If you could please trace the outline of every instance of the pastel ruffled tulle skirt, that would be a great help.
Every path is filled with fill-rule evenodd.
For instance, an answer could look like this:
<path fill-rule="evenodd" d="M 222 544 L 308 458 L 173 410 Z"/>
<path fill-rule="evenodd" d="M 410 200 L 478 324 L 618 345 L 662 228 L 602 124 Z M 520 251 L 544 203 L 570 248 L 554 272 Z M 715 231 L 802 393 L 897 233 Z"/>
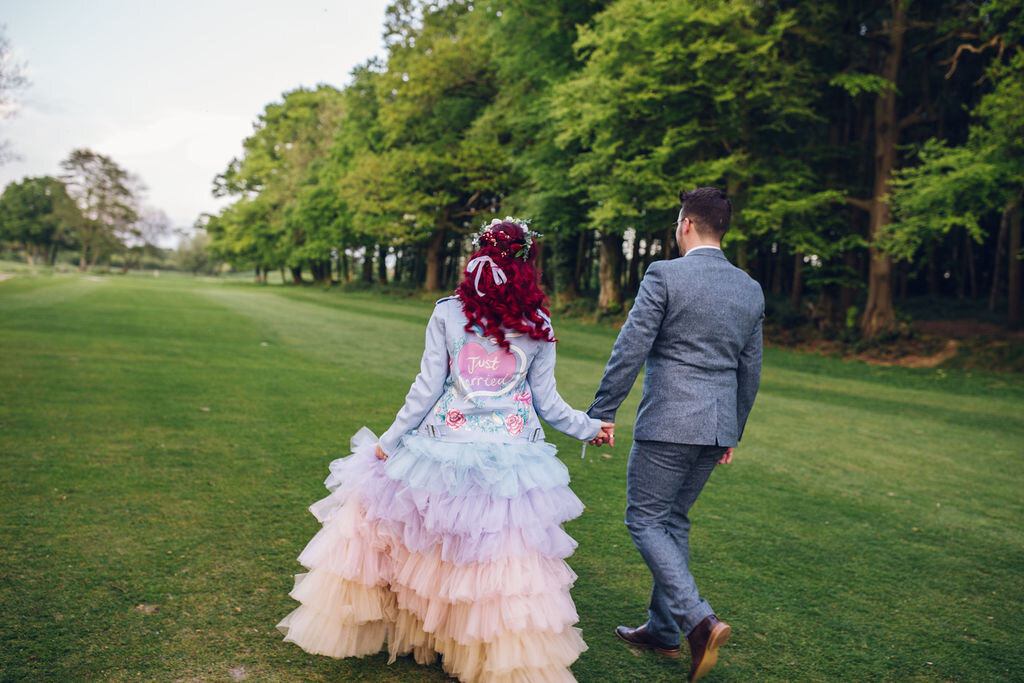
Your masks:
<path fill-rule="evenodd" d="M 332 494 L 309 507 L 323 526 L 297 559 L 310 571 L 297 575 L 290 595 L 302 604 L 277 625 L 287 640 L 309 652 L 337 657 L 362 656 L 379 652 L 386 642 L 391 660 L 411 653 L 419 664 L 432 664 L 440 654 L 445 671 L 465 681 L 574 681 L 569 667 L 586 648 L 575 623 L 579 620 L 569 592 L 576 576 L 564 560 L 577 546 L 560 525 L 582 513 L 583 505 L 568 487 L 569 473 L 550 443 L 451 443 L 409 434 L 385 462 L 375 458 L 376 437 L 365 427 L 352 439 L 352 455 L 332 462 L 326 484 Z"/>

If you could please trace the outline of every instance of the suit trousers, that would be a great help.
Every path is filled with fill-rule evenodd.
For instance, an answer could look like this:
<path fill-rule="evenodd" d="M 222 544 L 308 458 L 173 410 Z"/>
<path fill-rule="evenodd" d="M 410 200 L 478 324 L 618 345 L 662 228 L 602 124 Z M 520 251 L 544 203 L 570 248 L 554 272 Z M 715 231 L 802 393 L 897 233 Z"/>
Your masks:
<path fill-rule="evenodd" d="M 634 441 L 628 460 L 626 525 L 636 546 L 652 573 L 653 583 L 649 611 L 648 630 L 653 637 L 668 645 L 680 644 L 682 635 L 687 635 L 705 618 L 714 612 L 706 601 L 701 597 L 689 568 L 689 512 L 726 448 L 719 446 L 704 446 L 651 441 Z"/>

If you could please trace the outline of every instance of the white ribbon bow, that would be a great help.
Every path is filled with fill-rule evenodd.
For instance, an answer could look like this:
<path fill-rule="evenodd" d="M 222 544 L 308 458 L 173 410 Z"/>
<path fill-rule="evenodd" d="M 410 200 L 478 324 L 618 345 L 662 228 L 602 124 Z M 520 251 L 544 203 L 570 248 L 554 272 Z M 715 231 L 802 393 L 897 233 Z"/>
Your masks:
<path fill-rule="evenodd" d="M 483 270 L 482 267 L 485 264 L 490 266 L 492 279 L 496 285 L 501 286 L 507 281 L 507 277 L 501 268 L 488 256 L 481 256 L 471 260 L 467 265 L 466 270 L 470 273 L 475 273 L 474 286 L 479 297 L 484 295 L 479 288 L 480 277 Z"/>

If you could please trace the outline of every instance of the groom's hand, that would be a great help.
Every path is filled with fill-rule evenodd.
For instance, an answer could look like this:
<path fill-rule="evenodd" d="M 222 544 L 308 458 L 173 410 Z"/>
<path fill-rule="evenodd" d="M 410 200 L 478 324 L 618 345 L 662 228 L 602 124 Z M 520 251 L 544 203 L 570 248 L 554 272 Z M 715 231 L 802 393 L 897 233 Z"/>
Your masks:
<path fill-rule="evenodd" d="M 590 445 L 599 446 L 603 445 L 607 443 L 612 447 L 614 447 L 614 423 L 606 422 L 602 422 L 601 428 L 597 436 L 589 442 Z"/>
<path fill-rule="evenodd" d="M 728 464 L 732 462 L 734 451 L 734 447 L 729 447 L 723 454 L 717 464 Z"/>

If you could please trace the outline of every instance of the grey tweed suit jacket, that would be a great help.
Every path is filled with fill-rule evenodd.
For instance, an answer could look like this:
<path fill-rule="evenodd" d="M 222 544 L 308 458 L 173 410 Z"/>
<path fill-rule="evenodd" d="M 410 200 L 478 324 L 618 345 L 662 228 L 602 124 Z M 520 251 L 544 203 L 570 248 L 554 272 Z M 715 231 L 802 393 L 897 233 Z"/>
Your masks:
<path fill-rule="evenodd" d="M 652 263 L 644 276 L 635 303 L 617 339 L 588 416 L 614 422 L 616 411 L 631 389 L 641 365 L 646 364 L 642 394 L 634 429 L 634 439 L 698 445 L 735 446 L 741 437 L 760 383 L 764 297 L 760 285 L 743 271 L 733 266 L 719 249 L 699 249 L 681 258 Z"/>

